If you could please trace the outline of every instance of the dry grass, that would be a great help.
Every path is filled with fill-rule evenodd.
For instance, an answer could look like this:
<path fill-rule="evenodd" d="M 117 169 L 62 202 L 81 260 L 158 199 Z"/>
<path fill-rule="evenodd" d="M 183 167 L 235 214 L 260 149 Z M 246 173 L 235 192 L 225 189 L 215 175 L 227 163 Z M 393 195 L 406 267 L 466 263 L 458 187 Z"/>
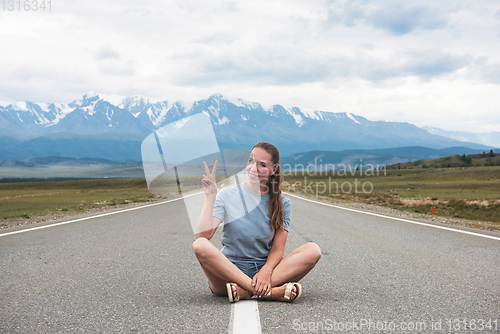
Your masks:
<path fill-rule="evenodd" d="M 284 188 L 295 183 L 295 192 L 309 194 L 320 197 L 325 197 L 353 201 L 382 206 L 418 213 L 432 213 L 431 208 L 435 209 L 434 215 L 444 217 L 462 218 L 473 220 L 491 222 L 500 228 L 500 166 L 483 166 L 481 167 L 472 167 L 420 169 L 392 169 L 378 175 L 366 175 L 367 171 L 358 171 L 353 175 L 349 172 L 342 176 L 331 173 L 325 175 L 296 173 L 284 176 L 287 183 Z M 370 190 L 373 185 L 373 191 L 364 191 L 360 188 L 362 184 L 366 185 L 365 189 Z M 358 186 L 358 192 L 354 188 L 356 182 Z M 340 185 L 338 190 L 335 185 Z M 333 185 L 328 189 L 329 184 Z"/>
<path fill-rule="evenodd" d="M 104 180 L 82 180 L 39 182 L 5 183 L 0 183 L 0 219 L 5 220 L 10 220 L 18 218 L 26 218 L 63 212 L 84 212 L 89 209 L 136 202 L 142 202 L 154 200 L 155 196 L 149 192 L 144 179 L 106 179 Z"/>

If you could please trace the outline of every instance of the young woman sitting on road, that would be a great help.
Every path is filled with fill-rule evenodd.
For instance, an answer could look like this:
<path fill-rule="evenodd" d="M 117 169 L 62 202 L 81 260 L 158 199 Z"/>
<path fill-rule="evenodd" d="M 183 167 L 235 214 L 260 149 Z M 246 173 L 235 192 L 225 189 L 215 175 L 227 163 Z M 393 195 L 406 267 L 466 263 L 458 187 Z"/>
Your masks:
<path fill-rule="evenodd" d="M 306 243 L 283 257 L 290 224 L 291 212 L 291 200 L 280 193 L 283 180 L 278 149 L 272 144 L 261 142 L 252 148 L 246 168 L 248 183 L 222 188 L 218 193 L 215 180 L 217 165 L 216 160 L 211 174 L 206 163 L 202 182 L 206 197 L 197 228 L 196 239 L 192 246 L 195 254 L 209 282 L 210 289 L 217 295 L 227 295 L 231 302 L 249 298 L 254 295 L 262 299 L 292 302 L 302 295 L 302 286 L 298 283 L 316 264 L 321 256 L 320 248 L 314 243 Z M 220 251 L 210 241 L 222 220 L 224 224 L 222 242 L 223 247 Z M 250 208 L 241 215 L 241 200 L 245 197 L 255 204 L 255 208 Z"/>

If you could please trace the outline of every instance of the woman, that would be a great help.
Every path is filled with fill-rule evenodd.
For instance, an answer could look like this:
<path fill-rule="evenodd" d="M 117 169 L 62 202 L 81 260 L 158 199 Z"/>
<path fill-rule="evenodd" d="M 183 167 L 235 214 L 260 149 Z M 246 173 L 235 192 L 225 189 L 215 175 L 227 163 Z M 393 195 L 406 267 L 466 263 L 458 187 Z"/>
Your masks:
<path fill-rule="evenodd" d="M 301 296 L 302 288 L 298 282 L 313 268 L 321 256 L 320 248 L 314 243 L 306 243 L 283 258 L 288 233 L 291 214 L 291 200 L 281 195 L 281 185 L 283 180 L 278 149 L 271 144 L 262 141 L 252 148 L 246 168 L 249 181 L 242 185 L 224 188 L 217 194 L 215 178 L 218 161 L 215 161 L 211 174 L 206 163 L 202 182 L 206 196 L 197 229 L 196 239 L 193 245 L 193 249 L 209 281 L 210 290 L 217 295 L 227 295 L 231 302 L 249 298 L 253 295 L 270 300 L 286 301 L 292 302 Z M 234 214 L 234 203 L 245 196 L 251 200 L 255 199 L 257 205 L 249 210 L 243 215 Z M 222 220 L 225 222 L 222 240 L 223 247 L 220 251 L 210 241 Z"/>

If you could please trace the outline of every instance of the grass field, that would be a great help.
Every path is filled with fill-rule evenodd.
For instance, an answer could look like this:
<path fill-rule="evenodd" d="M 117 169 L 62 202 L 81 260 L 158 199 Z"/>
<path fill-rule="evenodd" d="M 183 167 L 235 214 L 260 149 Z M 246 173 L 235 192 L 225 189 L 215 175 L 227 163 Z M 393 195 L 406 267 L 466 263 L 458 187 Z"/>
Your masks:
<path fill-rule="evenodd" d="M 115 179 L 97 179 L 52 181 L 22 182 L 0 182 L 0 221 L 0 226 L 4 227 L 8 226 L 7 222 L 54 214 L 71 213 L 82 213 L 95 208 L 112 207 L 123 204 L 148 202 L 167 197 L 172 198 L 179 197 L 177 184 L 175 178 L 169 178 L 160 179 L 161 183 L 152 183 L 150 193 L 144 178 Z M 201 177 L 181 177 L 182 191 L 185 192 L 201 188 Z M 220 181 L 224 178 L 218 175 L 216 180 Z"/>
<path fill-rule="evenodd" d="M 128 203 L 149 201 L 155 198 L 148 190 L 144 179 L 100 179 L 98 180 L 83 180 L 11 183 L 0 183 L 0 218 L 4 220 L 19 218 L 28 218 L 36 216 L 65 212 L 84 212 L 89 209 Z"/>
<path fill-rule="evenodd" d="M 384 206 L 419 213 L 431 213 L 431 208 L 435 209 L 434 214 L 443 217 L 452 217 L 495 222 L 500 228 L 500 167 L 496 166 L 480 167 L 393 169 L 389 169 L 385 171 L 372 171 L 361 171 L 351 172 L 347 171 L 346 175 L 333 174 L 332 172 L 312 175 L 300 172 L 286 176 L 286 183 L 283 189 L 289 188 L 292 192 L 309 194 L 315 196 L 355 201 Z"/>

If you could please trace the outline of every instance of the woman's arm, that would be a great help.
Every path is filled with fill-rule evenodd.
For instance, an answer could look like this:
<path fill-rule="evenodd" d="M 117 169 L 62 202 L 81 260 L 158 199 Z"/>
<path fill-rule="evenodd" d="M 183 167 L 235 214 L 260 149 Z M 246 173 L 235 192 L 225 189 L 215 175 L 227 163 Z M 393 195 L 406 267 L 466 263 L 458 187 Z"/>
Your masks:
<path fill-rule="evenodd" d="M 214 205 L 216 197 L 215 195 L 207 195 L 205 199 L 204 205 L 198 222 L 196 234 L 196 239 L 203 237 L 207 238 L 209 241 L 215 233 L 215 232 L 221 221 L 220 219 L 212 216 L 213 210 Z"/>
<path fill-rule="evenodd" d="M 275 267 L 279 264 L 283 257 L 286 242 L 288 233 L 286 230 L 277 230 L 275 233 L 272 246 L 266 262 L 259 272 L 252 278 L 252 284 L 255 284 L 254 289 L 254 295 L 261 296 L 270 292 L 271 290 L 271 275 Z"/>
<path fill-rule="evenodd" d="M 205 169 L 206 174 L 203 174 L 202 184 L 204 189 L 205 195 L 205 199 L 201 214 L 198 223 L 196 233 L 196 239 L 204 237 L 210 240 L 213 236 L 217 228 L 221 221 L 220 219 L 212 216 L 214 205 L 217 197 L 216 176 L 216 171 L 218 163 L 217 159 L 214 163 L 212 172 L 210 172 L 207 164 L 204 160 L 203 162 Z"/>

